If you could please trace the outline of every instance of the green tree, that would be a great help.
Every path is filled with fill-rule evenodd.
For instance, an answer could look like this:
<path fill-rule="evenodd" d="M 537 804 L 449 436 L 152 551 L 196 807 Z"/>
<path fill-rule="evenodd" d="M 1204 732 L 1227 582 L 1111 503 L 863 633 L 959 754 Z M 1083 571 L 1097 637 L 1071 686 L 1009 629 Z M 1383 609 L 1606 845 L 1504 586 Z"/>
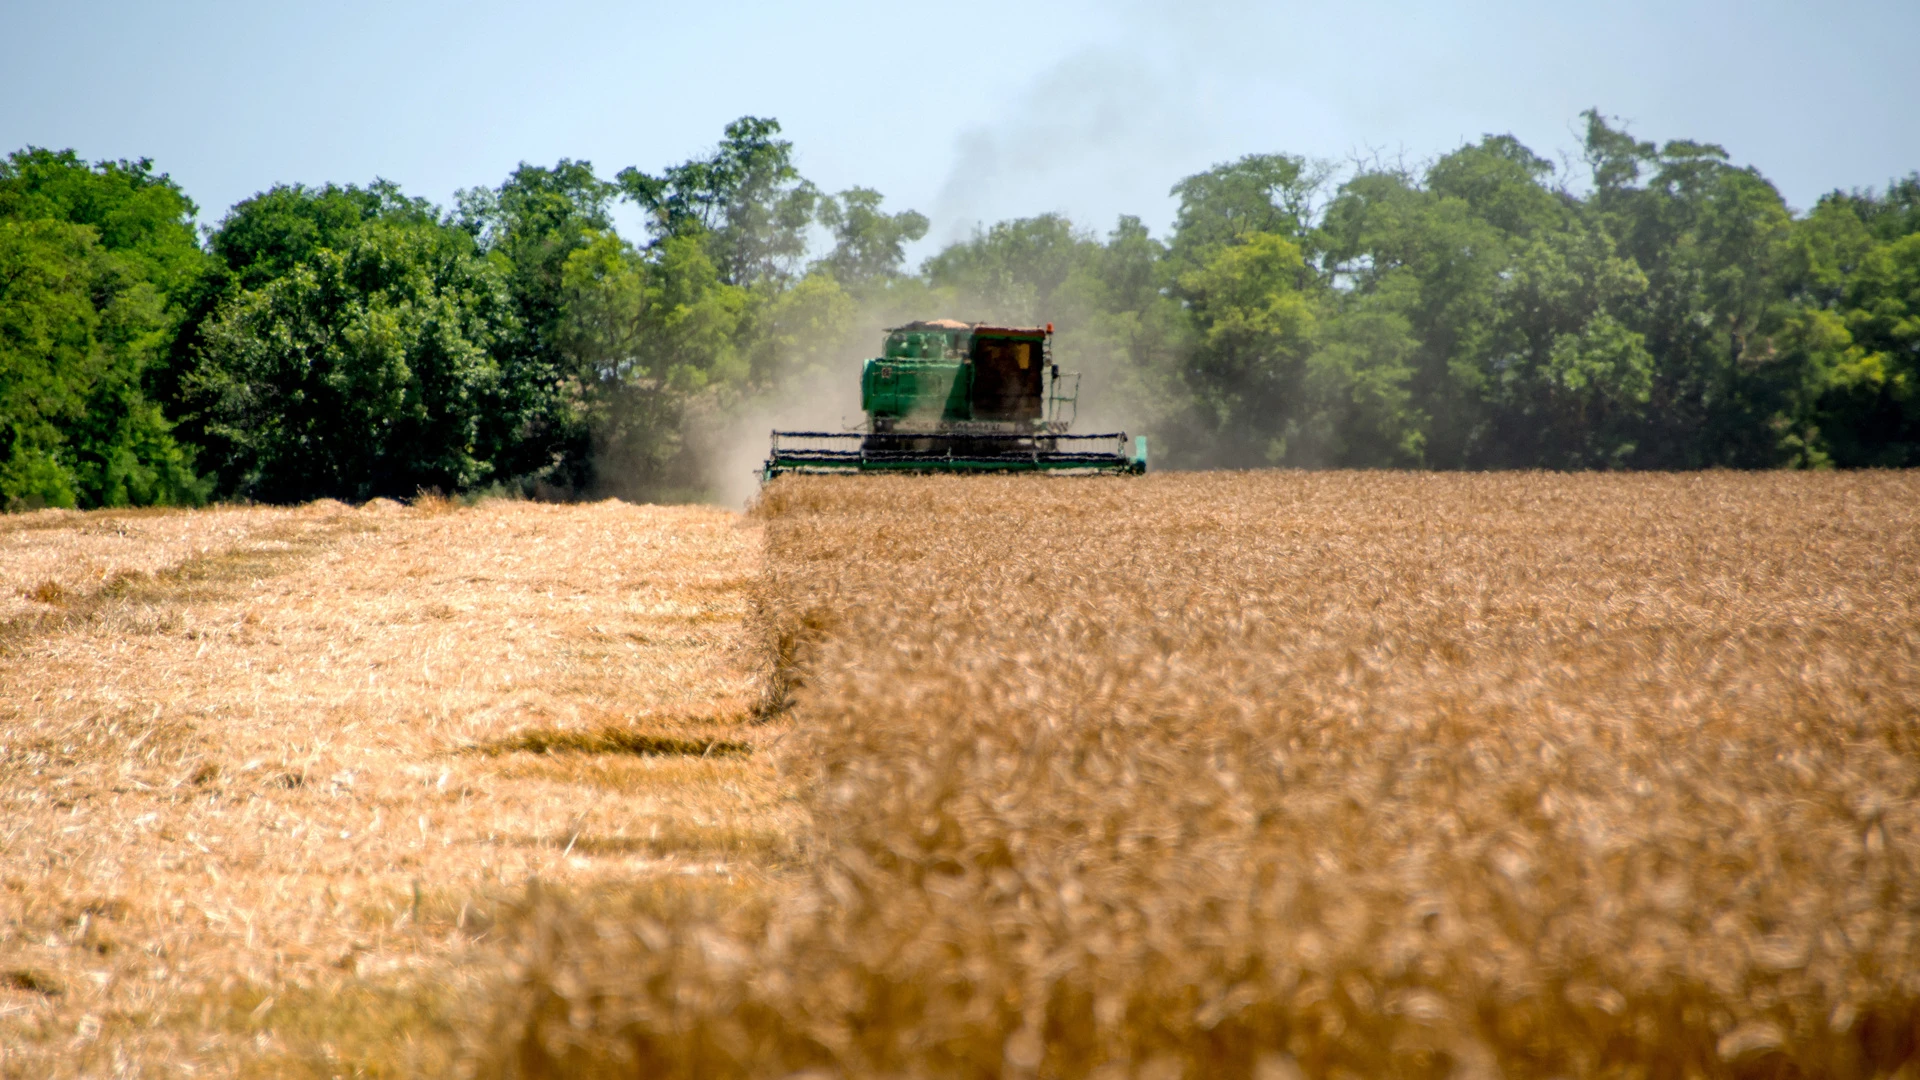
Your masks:
<path fill-rule="evenodd" d="M 1821 436 L 1819 449 L 1839 465 L 1897 467 L 1920 465 L 1920 232 L 1870 247 L 1847 280 L 1842 298 L 1830 308 L 1810 308 L 1795 312 L 1785 342 L 1788 353 L 1802 355 L 1813 372 L 1811 380 L 1816 389 L 1815 424 Z"/>
<path fill-rule="evenodd" d="M 1215 249 L 1240 242 L 1257 233 L 1286 236 L 1309 254 L 1316 254 L 1311 231 L 1319 209 L 1316 203 L 1332 173 L 1331 166 L 1292 155 L 1256 153 L 1183 179 L 1169 192 L 1180 200 L 1169 253 L 1184 272 L 1204 262 Z"/>
<path fill-rule="evenodd" d="M 685 409 L 698 396 L 737 393 L 749 371 L 735 344 L 748 302 L 747 289 L 724 282 L 697 236 L 670 237 L 643 254 L 609 231 L 570 255 L 564 271 L 565 311 L 560 342 L 574 366 L 569 379 L 591 442 L 589 485 L 596 491 L 644 498 L 697 485 L 696 464 L 683 458 Z"/>
<path fill-rule="evenodd" d="M 30 149 L 11 154 L 0 167 L 0 506 L 101 506 L 201 502 L 207 490 L 191 468 L 191 453 L 176 440 L 147 384 L 164 372 L 169 352 L 207 265 L 193 235 L 193 206 L 165 174 L 155 174 L 149 162 L 103 162 L 90 167 L 72 153 Z"/>
<path fill-rule="evenodd" d="M 1771 347 L 1770 334 L 1781 326 L 1783 281 L 1791 263 L 1791 217 L 1777 191 L 1753 169 L 1732 166 L 1722 147 L 1678 139 L 1657 148 L 1615 129 L 1595 110 L 1587 111 L 1586 149 L 1596 188 L 1588 204 L 1598 223 L 1648 278 L 1644 296 L 1620 315 L 1626 328 L 1643 336 L 1646 349 L 1656 358 L 1646 417 L 1631 464 L 1656 467 L 1765 466 L 1790 463 L 1816 435 L 1799 389 L 1806 383 L 1797 364 Z"/>
<path fill-rule="evenodd" d="M 1477 213 L 1465 197 L 1432 192 L 1413 177 L 1399 172 L 1363 172 L 1348 180 L 1328 208 L 1320 235 L 1326 247 L 1325 263 L 1333 282 L 1358 297 L 1378 297 L 1365 305 L 1374 312 L 1396 314 L 1407 323 L 1416 342 L 1408 382 L 1413 417 L 1422 427 L 1416 440 L 1426 464 L 1453 469 L 1472 464 L 1489 427 L 1485 400 L 1492 367 L 1492 345 L 1500 313 L 1496 292 L 1510 261 L 1510 237 Z M 1444 158 L 1434 168 L 1443 169 L 1450 163 Z"/>
<path fill-rule="evenodd" d="M 930 225 L 926 216 L 911 210 L 889 215 L 880 209 L 884 196 L 872 189 L 855 187 L 819 202 L 819 220 L 834 233 L 835 247 L 819 264 L 831 272 L 836 280 L 848 288 L 861 289 L 876 283 L 890 282 L 900 277 L 905 244 L 922 239 Z"/>
<path fill-rule="evenodd" d="M 1475 217 L 1508 236 L 1528 238 L 1543 230 L 1564 226 L 1573 214 L 1568 197 L 1545 186 L 1555 167 L 1509 135 L 1488 135 L 1478 143 L 1461 148 L 1437 160 L 1426 173 L 1425 184 L 1429 191 L 1442 198 L 1458 198 Z"/>
<path fill-rule="evenodd" d="M 194 225 L 196 206 L 166 174 L 155 172 L 150 159 L 103 161 L 90 167 L 72 152 L 30 148 L 11 154 L 0 168 L 0 220 L 50 220 L 91 227 L 101 248 L 109 252 L 136 277 L 152 286 L 175 315 L 208 270 L 208 259 L 200 247 Z"/>
<path fill-rule="evenodd" d="M 1063 283 L 1051 294 L 1046 317 L 1059 324 L 1054 357 L 1065 369 L 1084 373 L 1079 395 L 1085 410 L 1080 419 L 1098 428 L 1122 427 L 1150 436 L 1158 460 L 1175 464 L 1204 461 L 1197 454 L 1210 445 L 1212 426 L 1196 413 L 1184 370 L 1193 345 L 1192 321 L 1185 307 L 1167 291 L 1167 249 L 1137 217 L 1122 216 L 1101 246 L 1076 262 Z"/>
<path fill-rule="evenodd" d="M 522 163 L 497 189 L 475 188 L 458 193 L 455 219 L 505 273 L 516 327 L 502 342 L 500 399 L 506 406 L 482 420 L 483 442 L 494 449 L 495 468 L 500 476 L 535 480 L 579 491 L 591 481 L 591 436 L 580 404 L 568 391 L 580 361 L 567 353 L 568 287 L 564 278 L 569 260 L 612 228 L 610 209 L 618 187 L 598 178 L 589 162 L 563 159 L 550 168 Z"/>
<path fill-rule="evenodd" d="M 1618 257 L 1608 237 L 1575 220 L 1560 228 L 1539 230 L 1516 252 L 1496 288 L 1497 309 L 1486 390 L 1492 429 L 1479 451 L 1478 463 L 1512 467 L 1617 468 L 1633 454 L 1651 389 L 1653 361 L 1640 334 L 1629 329 L 1615 316 L 1647 290 L 1646 278 L 1632 261 Z"/>
<path fill-rule="evenodd" d="M 1178 286 L 1189 303 L 1199 338 L 1188 372 L 1202 412 L 1213 424 L 1214 450 L 1222 464 L 1240 467 L 1289 461 L 1289 436 L 1296 433 L 1306 365 L 1318 324 L 1312 292 L 1315 279 L 1297 244 L 1280 233 L 1251 233 L 1232 246 L 1215 248 L 1206 263 L 1181 275 Z"/>
<path fill-rule="evenodd" d="M 461 489 L 499 475 L 485 444 L 485 421 L 502 410 L 500 365 L 495 351 L 517 331 L 504 272 L 477 252 L 469 234 L 437 222 L 369 221 L 259 286 L 230 295 L 205 329 L 202 362 L 188 381 L 190 394 L 201 412 L 227 491 L 268 501 L 410 495 L 422 488 Z"/>
<path fill-rule="evenodd" d="M 1855 190 L 1849 193 L 1833 192 L 1821 202 L 1837 202 L 1849 208 L 1875 238 L 1884 241 L 1892 241 L 1920 232 L 1920 172 L 1914 172 L 1889 184 L 1885 192 Z"/>
<path fill-rule="evenodd" d="M 932 256 L 923 264 L 922 273 L 934 288 L 951 290 L 961 304 L 974 309 L 975 318 L 1024 324 L 1046 321 L 1056 293 L 1076 270 L 1096 260 L 1101 245 L 1061 215 L 1047 214 L 1035 217 L 1002 222 Z"/>
<path fill-rule="evenodd" d="M 377 180 L 367 187 L 325 185 L 315 189 L 299 185 L 279 185 L 234 205 L 208 241 L 212 252 L 224 266 L 228 285 L 241 289 L 257 289 L 311 261 L 320 250 L 348 247 L 363 224 L 378 220 L 410 225 L 437 223 L 438 213 L 426 200 L 406 197 L 391 181 Z"/>
<path fill-rule="evenodd" d="M 849 358 L 871 343 L 855 337 L 860 321 L 860 304 L 833 273 L 810 273 L 753 311 L 754 323 L 747 351 L 749 361 L 748 384 L 761 394 L 777 393 L 788 387 L 823 379 L 846 378 Z"/>
<path fill-rule="evenodd" d="M 1422 465 L 1428 424 L 1413 398 L 1411 387 L 1419 342 L 1392 286 L 1387 289 L 1346 298 L 1343 310 L 1325 321 L 1317 346 L 1307 359 L 1302 404 L 1289 450 L 1290 462 L 1320 466 L 1361 467 L 1408 467 Z"/>
<path fill-rule="evenodd" d="M 782 284 L 792 277 L 808 250 L 808 229 L 815 219 L 820 197 L 817 188 L 802 178 L 792 162 L 792 143 L 776 138 L 781 126 L 773 119 L 743 117 L 727 125 L 722 142 L 711 156 L 668 167 L 658 177 L 629 167 L 616 176 L 622 192 L 648 213 L 656 243 L 677 237 L 698 237 L 725 282 L 733 285 Z"/>

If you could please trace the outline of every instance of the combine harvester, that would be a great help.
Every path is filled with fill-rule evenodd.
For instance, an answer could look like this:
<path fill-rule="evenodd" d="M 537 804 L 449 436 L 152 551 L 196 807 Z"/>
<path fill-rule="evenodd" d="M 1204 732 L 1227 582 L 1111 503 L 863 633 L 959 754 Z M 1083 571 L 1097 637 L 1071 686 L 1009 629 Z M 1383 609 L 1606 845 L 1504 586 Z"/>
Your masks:
<path fill-rule="evenodd" d="M 1050 354 L 1053 327 L 1007 327 L 942 320 L 914 322 L 888 330 L 881 356 L 864 361 L 861 378 L 864 430 L 841 432 L 773 432 L 771 453 L 763 469 L 763 480 L 786 473 L 931 472 L 1062 472 L 1140 474 L 1147 466 L 1146 437 L 1129 440 L 1125 433 L 1067 434 L 1077 411 L 1079 373 L 1062 373 Z"/>

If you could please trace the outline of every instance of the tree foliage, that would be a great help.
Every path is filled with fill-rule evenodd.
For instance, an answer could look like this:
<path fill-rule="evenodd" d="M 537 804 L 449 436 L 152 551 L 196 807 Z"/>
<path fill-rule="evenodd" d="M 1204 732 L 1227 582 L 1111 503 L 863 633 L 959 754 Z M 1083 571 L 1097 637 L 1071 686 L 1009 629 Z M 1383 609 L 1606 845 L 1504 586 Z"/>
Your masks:
<path fill-rule="evenodd" d="M 677 237 L 699 237 L 724 282 L 735 285 L 784 284 L 808 251 L 808 227 L 813 223 L 821 199 L 817 188 L 802 178 L 792 162 L 792 143 L 774 137 L 781 131 L 777 120 L 744 117 L 727 125 L 722 143 L 710 156 L 669 167 L 657 176 L 632 168 L 623 169 L 616 178 L 624 194 L 648 212 L 656 244 Z"/>
<path fill-rule="evenodd" d="M 1423 164 L 1332 165 L 1286 154 L 1251 154 L 1178 181 L 1173 228 L 1161 238 L 1132 216 L 1100 235 L 1054 213 L 996 223 L 907 267 L 930 222 L 858 185 L 827 196 L 801 174 L 775 120 L 743 116 L 710 152 L 652 173 L 630 166 L 606 181 L 584 160 L 519 166 L 498 185 L 460 191 L 450 213 L 389 183 L 275 187 L 233 207 L 200 244 L 187 198 L 147 161 L 84 163 L 68 151 L 21 150 L 0 166 L 0 499 L 7 507 L 390 495 L 491 486 L 640 498 L 696 495 L 708 480 L 700 457 L 735 418 L 808 388 L 849 382 L 877 327 L 937 315 L 1058 327 L 1054 360 L 1084 374 L 1082 425 L 1146 432 L 1168 465 L 1479 468 L 1859 467 L 1920 465 L 1920 174 L 1829 196 L 1795 214 L 1765 178 L 1709 142 L 1649 142 L 1590 110 L 1574 175 L 1507 135 L 1488 136 Z M 640 243 L 614 229 L 619 199 L 646 213 Z"/>
<path fill-rule="evenodd" d="M 136 505 L 201 501 L 208 488 L 195 474 L 191 451 L 179 443 L 147 383 L 165 363 L 208 262 L 192 234 L 193 204 L 146 160 L 85 163 L 71 153 L 30 149 L 11 154 L 0 167 L 0 504 L 7 507 Z"/>
<path fill-rule="evenodd" d="M 573 360 L 571 376 L 586 428 L 592 433 L 592 459 L 601 490 L 644 496 L 651 489 L 698 484 L 674 466 L 683 442 L 683 412 L 690 401 L 740 382 L 746 373 L 737 342 L 748 296 L 744 288 L 726 283 L 696 236 L 668 237 L 650 253 L 639 252 L 610 232 L 570 256 L 563 277 L 566 301 L 561 352 Z"/>
<path fill-rule="evenodd" d="M 256 288 L 238 290 L 224 302 L 204 332 L 203 362 L 189 382 L 227 489 L 267 501 L 411 495 L 423 487 L 465 489 L 495 478 L 487 420 L 513 408 L 503 397 L 502 356 L 517 326 L 504 273 L 479 255 L 467 233 L 432 221 L 412 223 L 374 218 Z"/>
<path fill-rule="evenodd" d="M 889 214 L 880 209 L 884 196 L 872 189 L 856 187 L 819 202 L 819 221 L 833 231 L 835 245 L 822 264 L 842 285 L 858 289 L 899 279 L 907 245 L 924 237 L 930 224 L 926 216 L 911 210 Z"/>

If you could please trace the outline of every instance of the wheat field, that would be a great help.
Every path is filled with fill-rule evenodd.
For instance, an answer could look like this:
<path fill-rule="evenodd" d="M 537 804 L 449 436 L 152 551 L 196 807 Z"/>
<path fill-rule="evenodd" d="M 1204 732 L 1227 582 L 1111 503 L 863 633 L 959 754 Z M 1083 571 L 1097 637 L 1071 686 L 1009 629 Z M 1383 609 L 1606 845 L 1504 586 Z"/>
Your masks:
<path fill-rule="evenodd" d="M 1902 1076 L 1919 1069 L 1920 480 L 1902 473 L 1643 476 L 1247 473 L 1108 478 L 783 478 L 743 518 L 713 509 L 501 502 L 35 514 L 0 521 L 0 1076 L 1681 1077 Z"/>
<path fill-rule="evenodd" d="M 797 858 L 796 807 L 757 748 L 783 730 L 756 717 L 764 680 L 745 622 L 760 563 L 759 530 L 717 509 L 485 502 L 471 507 L 425 498 L 416 503 L 89 513 L 50 511 L 0 518 L 0 1076 L 441 1076 L 458 1068 L 470 999 L 489 995 L 504 971 L 504 931 L 534 887 L 590 910 L 719 910 L 749 902 Z"/>
<path fill-rule="evenodd" d="M 515 933 L 512 976 L 488 1010 L 471 1069 L 493 1076 L 1132 1077 L 1836 1077 L 1914 1075 L 1920 1033 L 1920 479 L 1909 474 L 1479 475 L 1257 473 L 1076 480 L 1021 478 L 782 478 L 753 509 L 766 534 L 756 628 L 791 735 L 772 751 L 804 811 L 810 852 L 769 904 L 620 916 L 542 900 Z"/>

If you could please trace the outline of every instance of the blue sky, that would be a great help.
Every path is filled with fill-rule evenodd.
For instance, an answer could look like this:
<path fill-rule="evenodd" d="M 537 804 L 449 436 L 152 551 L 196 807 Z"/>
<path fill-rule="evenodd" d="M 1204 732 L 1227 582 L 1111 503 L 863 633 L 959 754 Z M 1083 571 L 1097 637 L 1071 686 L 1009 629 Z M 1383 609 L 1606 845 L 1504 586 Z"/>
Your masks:
<path fill-rule="evenodd" d="M 1920 1 L 1847 0 L 1818 4 L 1624 0 L 1608 4 L 1243 3 L 1224 0 L 983 0 L 963 6 L 916 6 L 867 0 L 727 4 L 343 2 L 328 5 L 218 2 L 29 4 L 0 0 L 0 149 L 69 146 L 88 158 L 148 156 L 183 185 L 211 224 L 234 202 L 278 182 L 365 182 L 380 175 L 442 203 L 459 187 L 497 183 L 518 163 L 588 158 L 606 177 L 631 164 L 651 171 L 709 149 L 728 120 L 743 114 L 778 117 L 796 146 L 803 172 L 828 190 L 863 184 L 934 218 L 928 246 L 1004 218 L 1057 210 L 1103 232 L 1125 211 L 1162 230 L 1173 216 L 1167 189 L 1183 176 L 1246 153 L 1282 151 L 1341 161 L 1373 157 L 1417 163 L 1486 133 L 1511 133 L 1549 158 L 1575 151 L 1579 113 L 1592 105 L 1627 120 L 1640 138 L 1716 141 L 1770 177 L 1798 209 L 1834 187 L 1878 186 L 1920 167 Z"/>

